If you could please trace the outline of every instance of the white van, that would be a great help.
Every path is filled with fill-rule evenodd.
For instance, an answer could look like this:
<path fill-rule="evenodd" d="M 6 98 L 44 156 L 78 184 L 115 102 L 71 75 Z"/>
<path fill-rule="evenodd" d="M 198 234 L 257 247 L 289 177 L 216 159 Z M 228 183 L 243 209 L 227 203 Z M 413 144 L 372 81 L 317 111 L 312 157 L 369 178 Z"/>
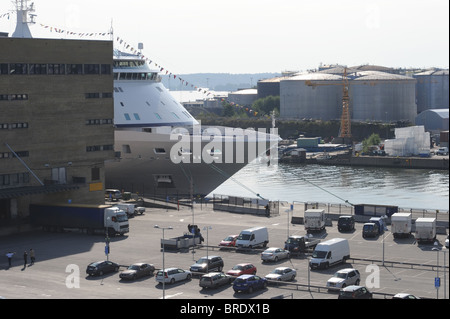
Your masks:
<path fill-rule="evenodd" d="M 312 258 L 310 261 L 310 269 L 323 268 L 327 268 L 332 265 L 340 263 L 344 263 L 350 256 L 350 251 L 349 244 L 347 239 L 335 238 L 318 244 L 315 249 L 313 253 Z"/>
<path fill-rule="evenodd" d="M 259 246 L 266 247 L 269 241 L 268 235 L 268 231 L 266 227 L 255 227 L 241 231 L 236 241 L 236 247 L 241 248 L 245 247 L 248 248 L 253 248 Z"/>

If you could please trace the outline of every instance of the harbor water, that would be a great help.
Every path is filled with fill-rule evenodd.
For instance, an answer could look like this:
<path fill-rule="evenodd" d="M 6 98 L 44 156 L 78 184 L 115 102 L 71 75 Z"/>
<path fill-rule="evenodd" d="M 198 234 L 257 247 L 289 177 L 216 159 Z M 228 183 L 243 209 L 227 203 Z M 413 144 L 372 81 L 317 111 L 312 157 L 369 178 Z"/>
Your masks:
<path fill-rule="evenodd" d="M 272 201 L 337 203 L 366 204 L 392 205 L 406 208 L 449 211 L 449 171 L 443 170 L 408 169 L 367 167 L 333 166 L 314 164 L 290 164 L 280 163 L 273 165 L 269 165 L 255 161 L 245 167 L 212 192 L 210 196 L 214 194 L 248 197 L 255 197 L 259 196 Z"/>

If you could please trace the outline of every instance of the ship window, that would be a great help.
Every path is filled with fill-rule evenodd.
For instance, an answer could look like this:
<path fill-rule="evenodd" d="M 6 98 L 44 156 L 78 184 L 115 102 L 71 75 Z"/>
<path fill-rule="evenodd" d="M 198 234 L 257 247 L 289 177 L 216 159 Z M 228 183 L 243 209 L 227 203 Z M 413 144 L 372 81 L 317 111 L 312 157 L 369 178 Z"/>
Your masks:
<path fill-rule="evenodd" d="M 119 76 L 120 80 L 125 80 L 126 78 L 126 73 L 120 73 L 120 78 Z"/>
<path fill-rule="evenodd" d="M 114 91 L 116 92 L 120 92 L 118 88 L 116 87 L 114 87 Z"/>
<path fill-rule="evenodd" d="M 135 113 L 133 114 L 136 120 L 140 120 L 139 114 L 137 113 Z"/>
<path fill-rule="evenodd" d="M 154 148 L 155 155 L 156 154 L 166 154 L 166 152 L 164 148 Z"/>
<path fill-rule="evenodd" d="M 124 103 L 122 102 L 120 102 L 120 104 L 123 108 L 124 107 Z"/>
<path fill-rule="evenodd" d="M 163 90 L 158 86 L 156 86 L 156 90 L 157 89 L 161 92 L 163 92 Z"/>
<path fill-rule="evenodd" d="M 129 114 L 128 113 L 124 113 L 124 116 L 127 121 L 130 121 L 131 119 Z"/>
<path fill-rule="evenodd" d="M 148 106 L 152 106 L 151 105 L 147 100 L 146 103 Z"/>
<path fill-rule="evenodd" d="M 162 119 L 160 115 L 158 113 L 154 113 L 155 115 L 158 119 Z"/>
<path fill-rule="evenodd" d="M 173 114 L 175 118 L 180 119 L 178 115 L 174 112 L 171 113 Z"/>

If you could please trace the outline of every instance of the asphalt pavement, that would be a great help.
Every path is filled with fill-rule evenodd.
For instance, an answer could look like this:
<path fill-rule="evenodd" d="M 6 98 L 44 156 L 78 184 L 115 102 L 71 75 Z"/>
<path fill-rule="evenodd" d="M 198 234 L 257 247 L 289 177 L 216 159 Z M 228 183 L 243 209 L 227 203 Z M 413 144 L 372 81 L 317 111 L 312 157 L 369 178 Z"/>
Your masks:
<path fill-rule="evenodd" d="M 238 263 L 249 262 L 257 266 L 257 275 L 264 276 L 278 266 L 288 266 L 297 270 L 297 278 L 288 285 L 271 285 L 267 288 L 249 294 L 235 293 L 230 285 L 211 290 L 201 290 L 197 276 L 186 282 L 164 285 L 165 298 L 197 301 L 218 299 L 239 301 L 251 299 L 337 299 L 338 294 L 329 292 L 324 288 L 328 279 L 339 269 L 352 267 L 361 271 L 361 285 L 366 285 L 375 294 L 375 298 L 389 298 L 395 293 L 406 292 L 425 298 L 448 298 L 448 251 L 443 245 L 446 235 L 438 235 L 438 245 L 418 245 L 413 238 L 394 239 L 389 230 L 382 235 L 371 239 L 363 239 L 361 235 L 362 224 L 357 223 L 355 232 L 339 233 L 335 223 L 314 236 L 323 240 L 339 237 L 349 239 L 352 259 L 343 264 L 324 270 L 309 271 L 307 254 L 276 262 L 262 262 L 260 256 L 261 250 L 241 252 L 218 249 L 218 243 L 228 235 L 237 234 L 244 229 L 256 226 L 267 226 L 269 233 L 269 247 L 283 247 L 288 234 L 293 235 L 306 235 L 305 226 L 289 224 L 286 213 L 270 217 L 266 217 L 214 211 L 211 205 L 196 204 L 193 209 L 186 207 L 174 210 L 148 208 L 145 214 L 130 219 L 130 233 L 124 236 L 111 238 L 109 256 L 105 255 L 105 238 L 101 235 L 89 235 L 75 232 L 53 233 L 44 232 L 38 229 L 29 232 L 0 237 L 0 296 L 7 299 L 160 299 L 163 295 L 163 287 L 155 281 L 154 276 L 128 281 L 121 280 L 118 272 L 97 277 L 88 277 L 85 269 L 90 262 L 108 259 L 121 265 L 120 271 L 124 270 L 126 266 L 136 262 L 153 263 L 157 269 L 162 268 L 163 256 L 160 244 L 163 232 L 154 225 L 173 228 L 164 232 L 166 238 L 182 236 L 187 230 L 188 223 L 198 225 L 205 240 L 203 247 L 164 252 L 164 266 L 188 269 L 199 257 L 215 255 L 221 256 L 225 264 L 225 272 Z M 37 257 L 35 264 L 24 267 L 23 252 L 33 248 Z M 5 254 L 9 251 L 15 252 L 10 268 Z M 435 277 L 441 277 L 439 290 L 435 286 Z M 442 267 L 446 255 L 447 268 Z"/>

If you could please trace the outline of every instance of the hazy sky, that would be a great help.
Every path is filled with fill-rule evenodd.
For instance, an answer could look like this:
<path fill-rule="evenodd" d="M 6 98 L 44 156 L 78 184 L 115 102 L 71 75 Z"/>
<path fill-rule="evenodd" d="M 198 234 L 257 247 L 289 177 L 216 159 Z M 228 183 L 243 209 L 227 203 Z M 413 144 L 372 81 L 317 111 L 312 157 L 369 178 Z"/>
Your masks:
<path fill-rule="evenodd" d="M 449 67 L 449 0 L 443 0 L 272 0 L 166 0 L 162 1 L 136 0 L 119 1 L 113 0 L 34 0 L 37 15 L 36 22 L 30 29 L 34 37 L 61 38 L 67 36 L 51 32 L 40 24 L 80 33 L 109 32 L 112 20 L 115 38 L 119 37 L 136 48 L 139 41 L 144 43 L 144 55 L 174 74 L 198 73 L 203 72 L 242 73 L 278 72 L 286 70 L 304 70 L 317 68 L 320 63 L 327 64 L 339 63 L 350 66 L 362 64 L 368 64 L 392 67 Z M 15 25 L 15 15 L 9 19 L 0 17 L 0 31 L 13 32 Z M 12 11 L 13 5 L 11 0 L 0 0 L 0 15 Z M 110 39 L 101 37 L 86 37 L 86 39 Z"/>

